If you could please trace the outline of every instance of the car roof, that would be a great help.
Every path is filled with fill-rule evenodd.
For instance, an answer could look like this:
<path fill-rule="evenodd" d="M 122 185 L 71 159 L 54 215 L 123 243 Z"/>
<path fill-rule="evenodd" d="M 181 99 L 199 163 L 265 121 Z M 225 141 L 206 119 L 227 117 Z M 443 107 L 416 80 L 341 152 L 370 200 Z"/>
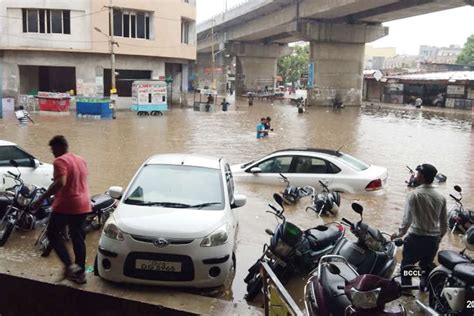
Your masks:
<path fill-rule="evenodd" d="M 272 154 L 286 152 L 311 152 L 325 154 L 338 157 L 342 156 L 342 154 L 344 154 L 339 151 L 327 149 L 313 148 L 291 148 L 287 149 L 284 149 L 273 152 Z"/>
<path fill-rule="evenodd" d="M 16 144 L 15 143 L 3 140 L 0 140 L 0 146 L 16 146 Z"/>
<path fill-rule="evenodd" d="M 146 164 L 156 164 L 179 165 L 202 167 L 216 169 L 220 169 L 220 163 L 222 158 L 203 155 L 193 154 L 161 154 L 150 157 L 146 162 Z"/>

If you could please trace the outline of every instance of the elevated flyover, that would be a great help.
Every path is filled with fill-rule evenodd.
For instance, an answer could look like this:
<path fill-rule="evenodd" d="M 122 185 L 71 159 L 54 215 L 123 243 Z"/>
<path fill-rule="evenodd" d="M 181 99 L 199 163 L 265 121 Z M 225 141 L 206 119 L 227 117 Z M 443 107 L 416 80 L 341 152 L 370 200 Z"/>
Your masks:
<path fill-rule="evenodd" d="M 389 30 L 381 23 L 474 4 L 474 0 L 249 0 L 243 4 L 202 23 L 197 26 L 198 76 L 201 81 L 209 83 L 213 79 L 219 82 L 218 87 L 221 91 L 225 86 L 226 74 L 232 60 L 231 57 L 236 57 L 236 93 L 242 93 L 257 89 L 261 82 L 271 82 L 275 84 L 277 58 L 290 53 L 286 44 L 297 41 L 310 41 L 310 62 L 315 63 L 315 87 L 309 91 L 308 97 L 311 104 L 328 105 L 338 95 L 346 105 L 360 105 L 361 99 L 365 44 L 386 36 Z"/>

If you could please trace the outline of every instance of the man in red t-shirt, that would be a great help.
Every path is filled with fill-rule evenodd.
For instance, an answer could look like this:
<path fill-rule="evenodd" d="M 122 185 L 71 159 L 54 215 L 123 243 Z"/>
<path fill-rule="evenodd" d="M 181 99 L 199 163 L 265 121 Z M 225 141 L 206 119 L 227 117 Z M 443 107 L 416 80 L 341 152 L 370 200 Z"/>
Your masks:
<path fill-rule="evenodd" d="M 47 235 L 51 245 L 65 266 L 65 278 L 80 284 L 86 283 L 85 272 L 86 249 L 85 238 L 85 232 L 83 228 L 83 224 L 87 214 L 91 212 L 91 207 L 90 196 L 87 181 L 87 165 L 84 159 L 74 154 L 68 152 L 68 143 L 63 135 L 53 136 L 49 143 L 52 152 L 56 159 L 53 164 L 54 168 L 54 176 L 53 183 L 36 204 L 41 205 L 42 200 L 54 195 L 54 201 L 52 207 L 53 211 L 49 223 Z M 68 226 L 72 241 L 75 258 L 75 263 L 73 264 L 61 235 L 67 225 Z"/>

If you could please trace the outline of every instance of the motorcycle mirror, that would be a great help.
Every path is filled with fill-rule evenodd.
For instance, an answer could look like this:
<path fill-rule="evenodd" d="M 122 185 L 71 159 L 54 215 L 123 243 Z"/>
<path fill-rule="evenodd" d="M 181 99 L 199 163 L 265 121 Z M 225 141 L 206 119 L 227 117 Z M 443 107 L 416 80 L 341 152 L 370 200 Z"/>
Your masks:
<path fill-rule="evenodd" d="M 273 231 L 267 228 L 266 230 L 265 228 L 265 231 L 268 235 L 273 236 L 274 235 Z"/>
<path fill-rule="evenodd" d="M 351 206 L 353 210 L 357 213 L 362 217 L 363 211 L 363 209 L 362 205 L 359 204 L 354 202 Z"/>
<path fill-rule="evenodd" d="M 331 263 L 328 264 L 328 269 L 330 273 L 338 275 L 341 273 L 340 269 L 335 265 Z"/>
<path fill-rule="evenodd" d="M 394 243 L 397 247 L 401 247 L 404 243 L 402 239 L 400 238 L 398 238 L 394 240 Z"/>
<path fill-rule="evenodd" d="M 281 195 L 277 193 L 274 193 L 273 196 L 274 199 L 277 204 L 283 209 L 285 207 L 283 206 L 284 202 L 283 199 Z"/>
<path fill-rule="evenodd" d="M 9 161 L 10 165 L 16 168 L 20 167 L 19 166 L 18 162 L 16 162 L 16 161 L 12 159 L 12 160 Z"/>
<path fill-rule="evenodd" d="M 461 187 L 457 185 L 455 185 L 454 188 L 454 190 L 458 192 L 459 193 L 463 192 L 462 191 Z"/>

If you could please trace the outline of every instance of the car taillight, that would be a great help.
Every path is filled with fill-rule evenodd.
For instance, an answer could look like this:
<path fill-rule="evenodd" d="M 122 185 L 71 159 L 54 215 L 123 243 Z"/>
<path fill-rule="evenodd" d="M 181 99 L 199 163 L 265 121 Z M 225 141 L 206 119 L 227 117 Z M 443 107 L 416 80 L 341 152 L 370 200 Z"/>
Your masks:
<path fill-rule="evenodd" d="M 365 190 L 368 191 L 374 191 L 382 188 L 382 181 L 381 179 L 377 179 L 372 181 L 366 186 Z"/>

